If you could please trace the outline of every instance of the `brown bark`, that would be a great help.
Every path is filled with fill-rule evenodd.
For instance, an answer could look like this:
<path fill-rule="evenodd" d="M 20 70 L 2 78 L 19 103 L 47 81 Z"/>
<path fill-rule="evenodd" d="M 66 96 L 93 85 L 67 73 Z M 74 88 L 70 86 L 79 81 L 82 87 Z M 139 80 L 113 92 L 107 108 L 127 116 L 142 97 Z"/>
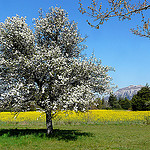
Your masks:
<path fill-rule="evenodd" d="M 49 135 L 53 133 L 53 128 L 52 121 L 51 110 L 47 110 L 46 115 L 46 121 L 47 131 L 47 135 Z"/>

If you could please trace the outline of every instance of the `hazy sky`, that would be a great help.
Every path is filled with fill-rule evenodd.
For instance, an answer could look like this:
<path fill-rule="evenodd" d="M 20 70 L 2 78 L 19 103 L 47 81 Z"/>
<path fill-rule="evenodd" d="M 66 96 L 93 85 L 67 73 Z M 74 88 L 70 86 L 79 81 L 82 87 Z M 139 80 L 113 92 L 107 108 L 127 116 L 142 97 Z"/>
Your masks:
<path fill-rule="evenodd" d="M 146 83 L 150 83 L 150 46 L 149 42 L 150 42 L 148 38 L 142 38 L 138 36 L 134 35 L 130 32 L 130 28 L 134 28 L 140 23 L 139 16 L 134 16 L 131 21 L 120 21 L 116 18 L 112 19 L 107 22 L 97 30 L 92 28 L 87 24 L 86 20 L 89 19 L 87 15 L 82 15 L 78 10 L 79 7 L 78 0 L 5 0 L 0 2 L 0 22 L 4 22 L 4 21 L 8 16 L 11 17 L 17 14 L 20 16 L 27 16 L 27 23 L 31 26 L 33 25 L 32 18 L 38 18 L 38 11 L 41 7 L 46 13 L 49 7 L 53 6 L 53 7 L 57 6 L 65 9 L 68 13 L 69 19 L 78 22 L 78 27 L 80 32 L 83 36 L 87 35 L 88 37 L 85 43 L 88 47 L 85 51 L 88 57 L 93 53 L 93 49 L 96 57 L 102 59 L 102 65 L 114 67 L 116 71 L 114 72 L 110 72 L 109 75 L 113 78 L 113 82 L 120 88 L 125 87 L 131 85 L 145 85 Z M 90 3 L 91 0 L 86 0 L 86 3 Z"/>

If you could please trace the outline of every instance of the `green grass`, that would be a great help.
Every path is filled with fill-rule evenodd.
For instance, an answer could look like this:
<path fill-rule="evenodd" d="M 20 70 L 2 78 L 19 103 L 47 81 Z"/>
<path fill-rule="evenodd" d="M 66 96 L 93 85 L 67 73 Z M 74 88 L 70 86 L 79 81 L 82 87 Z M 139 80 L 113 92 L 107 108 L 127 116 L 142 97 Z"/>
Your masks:
<path fill-rule="evenodd" d="M 0 122 L 0 150 L 114 150 L 150 150 L 150 125 L 138 124 L 133 124 L 129 125 L 125 124 L 102 124 L 96 125 L 92 124 L 74 125 L 54 125 L 54 132 L 53 136 L 46 137 L 46 133 L 45 124 L 43 123 L 38 123 L 34 122 L 30 123 L 26 122 L 18 123 L 4 123 Z"/>

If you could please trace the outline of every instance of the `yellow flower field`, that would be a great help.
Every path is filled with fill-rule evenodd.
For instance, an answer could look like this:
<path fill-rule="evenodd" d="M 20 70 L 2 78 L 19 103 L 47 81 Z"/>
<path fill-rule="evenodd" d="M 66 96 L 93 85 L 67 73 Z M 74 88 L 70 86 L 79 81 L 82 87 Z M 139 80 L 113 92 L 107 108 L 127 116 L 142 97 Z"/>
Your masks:
<path fill-rule="evenodd" d="M 57 113 L 56 118 L 55 116 L 54 121 L 69 122 L 74 122 L 85 123 L 90 122 L 97 123 L 116 122 L 129 122 L 144 121 L 146 117 L 149 117 L 150 115 L 150 111 L 132 111 L 114 110 L 91 110 L 88 112 L 84 113 L 78 112 L 80 113 L 76 113 L 72 111 L 70 111 L 64 112 L 66 111 L 61 112 L 61 111 Z M 45 121 L 45 116 L 46 116 L 44 112 L 40 112 L 32 111 L 30 112 L 21 112 L 17 114 L 13 112 L 0 112 L 0 121 L 3 122 L 18 122 L 27 121 L 31 122 L 40 120 L 41 121 Z"/>

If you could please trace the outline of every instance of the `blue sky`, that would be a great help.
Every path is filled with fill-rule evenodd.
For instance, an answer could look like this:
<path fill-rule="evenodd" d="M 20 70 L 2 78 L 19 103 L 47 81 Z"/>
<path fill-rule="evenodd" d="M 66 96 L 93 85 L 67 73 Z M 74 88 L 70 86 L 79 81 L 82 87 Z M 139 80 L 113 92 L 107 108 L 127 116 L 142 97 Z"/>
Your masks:
<path fill-rule="evenodd" d="M 27 16 L 27 23 L 31 26 L 33 25 L 32 18 L 38 18 L 38 11 L 41 7 L 46 13 L 49 7 L 53 6 L 57 6 L 62 8 L 66 10 L 69 15 L 69 19 L 78 22 L 78 27 L 80 32 L 83 36 L 87 35 L 88 37 L 85 43 L 88 47 L 85 52 L 89 57 L 94 49 L 95 57 L 102 59 L 102 65 L 114 67 L 116 71 L 114 72 L 110 72 L 109 74 L 113 79 L 114 84 L 118 85 L 118 88 L 122 88 L 131 85 L 145 85 L 146 83 L 150 84 L 150 46 L 149 42 L 150 42 L 148 38 L 142 38 L 138 36 L 134 35 L 130 32 L 130 28 L 134 28 L 138 24 L 140 23 L 140 17 L 135 15 L 131 21 L 120 21 L 116 18 L 111 19 L 106 22 L 101 26 L 99 30 L 92 28 L 87 24 L 86 20 L 89 19 L 87 15 L 82 15 L 78 10 L 79 7 L 78 0 L 12 0 L 6 0 L 1 2 L 0 7 L 0 22 L 4 22 L 4 21 L 8 16 L 11 17 L 17 14 L 20 16 Z M 86 3 L 90 3 L 91 0 L 86 0 Z"/>

